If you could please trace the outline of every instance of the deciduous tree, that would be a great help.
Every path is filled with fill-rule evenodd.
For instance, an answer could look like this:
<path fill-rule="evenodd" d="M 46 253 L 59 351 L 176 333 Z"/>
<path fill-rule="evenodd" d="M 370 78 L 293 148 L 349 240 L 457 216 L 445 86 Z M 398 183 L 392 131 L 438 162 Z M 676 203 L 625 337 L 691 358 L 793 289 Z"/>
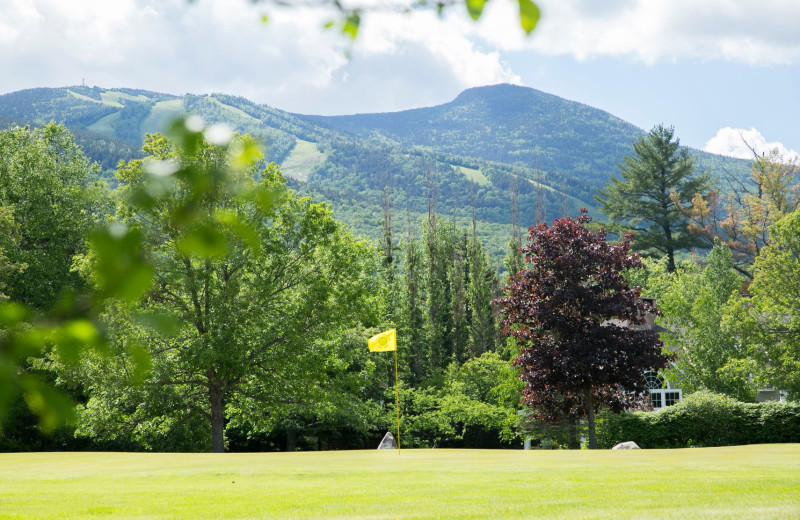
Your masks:
<path fill-rule="evenodd" d="M 781 219 L 770 228 L 771 243 L 762 249 L 754 265 L 754 278 L 749 287 L 752 297 L 744 301 L 727 316 L 725 325 L 730 334 L 736 335 L 747 349 L 752 375 L 760 386 L 772 386 L 788 392 L 790 399 L 797 399 L 800 394 L 800 306 L 800 210 L 796 210 Z"/>
<path fill-rule="evenodd" d="M 607 243 L 605 231 L 592 232 L 585 227 L 591 220 L 584 208 L 579 219 L 564 218 L 555 220 L 552 226 L 541 224 L 530 228 L 529 243 L 522 248 L 530 267 L 514 275 L 506 289 L 508 295 L 498 301 L 503 307 L 503 333 L 514 338 L 522 350 L 514 363 L 521 368 L 525 388 L 522 395 L 536 418 L 547 421 L 562 420 L 582 411 L 588 419 L 590 448 L 596 448 L 594 417 L 599 407 L 604 406 L 620 411 L 641 402 L 645 391 L 643 371 L 665 368 L 669 359 L 661 350 L 662 345 L 656 332 L 638 328 L 645 323 L 645 314 L 654 311 L 648 303 L 639 299 L 640 289 L 629 285 L 623 274 L 626 270 L 643 267 L 639 255 L 630 253 L 633 236 L 627 233 L 618 244 Z"/>
<path fill-rule="evenodd" d="M 0 132 L 0 218 L 13 226 L 14 247 L 4 247 L 7 264 L 26 265 L 25 269 L 0 271 L 0 283 L 5 282 L 7 296 L 16 302 L 30 305 L 39 310 L 46 310 L 66 291 L 79 292 L 85 287 L 79 275 L 71 270 L 73 257 L 84 250 L 90 229 L 101 219 L 103 187 L 92 182 L 99 168 L 89 161 L 75 143 L 72 136 L 64 126 L 51 123 L 39 129 L 17 128 Z M 12 236 L 5 236 L 0 242 L 7 242 Z"/>
<path fill-rule="evenodd" d="M 206 421 L 212 451 L 223 452 L 225 424 L 229 415 L 235 413 L 256 424 L 280 406 L 311 399 L 317 380 L 324 379 L 322 341 L 338 331 L 339 327 L 377 308 L 364 300 L 373 292 L 368 274 L 373 251 L 363 242 L 355 239 L 335 221 L 329 207 L 292 195 L 274 164 L 262 169 L 250 165 L 236 169 L 229 165 L 229 151 L 246 145 L 243 138 L 221 147 L 198 142 L 196 153 L 187 155 L 176 149 L 163 135 L 150 135 L 145 144 L 146 159 L 131 161 L 119 170 L 118 177 L 131 198 L 124 198 L 118 214 L 129 225 L 142 231 L 146 252 L 153 264 L 154 284 L 144 301 L 133 308 L 112 305 L 106 312 L 114 357 L 88 355 L 79 372 L 89 380 L 86 384 L 89 400 L 81 414 L 83 431 L 102 438 L 135 427 L 156 435 L 190 422 Z M 174 335 L 161 338 L 141 322 L 171 316 L 178 327 Z M 146 181 L 148 170 L 173 187 L 144 207 L 123 201 L 161 194 L 158 183 Z M 139 386 L 131 346 L 135 344 L 152 368 Z M 238 196 L 241 192 L 250 192 L 255 185 L 273 200 L 267 206 Z M 208 182 L 190 185 L 170 172 L 189 169 Z M 183 204 L 194 190 L 200 190 L 190 204 Z"/>
<path fill-rule="evenodd" d="M 667 331 L 661 335 L 667 347 L 676 352 L 675 364 L 665 373 L 670 383 L 688 393 L 705 389 L 726 394 L 743 401 L 753 401 L 757 389 L 748 372 L 749 367 L 747 341 L 725 329 L 725 321 L 731 307 L 737 305 L 742 278 L 734 271 L 731 251 L 725 246 L 718 244 L 711 251 L 702 267 L 690 262 L 683 262 L 674 273 L 667 272 L 662 261 L 650 267 L 645 295 L 657 298 L 659 310 L 662 314 L 658 321 Z"/>
<path fill-rule="evenodd" d="M 689 231 L 710 246 L 719 241 L 731 248 L 735 269 L 752 280 L 752 267 L 761 250 L 770 243 L 769 228 L 783 217 L 796 209 L 800 203 L 797 185 L 795 181 L 800 166 L 797 161 L 784 158 L 776 149 L 766 154 L 755 154 L 751 169 L 751 178 L 744 182 L 732 175 L 728 175 L 729 187 L 727 194 L 712 190 L 706 197 L 696 194 L 687 213 L 690 218 Z"/>

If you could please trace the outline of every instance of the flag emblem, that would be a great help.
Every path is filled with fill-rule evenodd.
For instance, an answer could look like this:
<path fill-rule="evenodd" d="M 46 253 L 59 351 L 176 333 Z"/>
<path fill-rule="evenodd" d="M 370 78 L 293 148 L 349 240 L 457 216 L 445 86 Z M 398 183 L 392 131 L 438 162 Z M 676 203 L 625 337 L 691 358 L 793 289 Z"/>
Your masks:
<path fill-rule="evenodd" d="M 391 329 L 369 338 L 368 343 L 369 350 L 372 352 L 379 352 L 396 351 L 396 329 Z"/>

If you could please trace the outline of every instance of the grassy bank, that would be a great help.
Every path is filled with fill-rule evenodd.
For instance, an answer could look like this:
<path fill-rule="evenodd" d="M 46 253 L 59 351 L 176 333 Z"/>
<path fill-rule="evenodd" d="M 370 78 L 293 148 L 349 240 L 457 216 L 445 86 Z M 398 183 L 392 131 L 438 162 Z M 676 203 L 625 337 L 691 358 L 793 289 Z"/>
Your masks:
<path fill-rule="evenodd" d="M 403 450 L 402 454 L 381 451 L 244 454 L 54 453 L 0 454 L 0 518 L 96 518 L 102 516 L 148 518 L 582 518 L 615 519 L 800 518 L 800 444 L 675 450 L 607 451 L 559 451 Z"/>

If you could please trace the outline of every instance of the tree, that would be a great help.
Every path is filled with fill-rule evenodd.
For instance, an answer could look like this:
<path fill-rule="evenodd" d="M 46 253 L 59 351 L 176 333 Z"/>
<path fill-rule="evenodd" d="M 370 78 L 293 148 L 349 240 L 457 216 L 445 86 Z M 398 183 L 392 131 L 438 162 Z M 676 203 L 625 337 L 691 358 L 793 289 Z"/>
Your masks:
<path fill-rule="evenodd" d="M 4 421 L 5 413 L 15 398 L 22 399 L 39 415 L 43 428 L 53 430 L 68 415 L 69 401 L 29 368 L 29 359 L 40 355 L 45 345 L 55 343 L 69 356 L 82 342 L 93 343 L 98 335 L 86 322 L 84 314 L 89 298 L 82 298 L 87 287 L 83 279 L 72 270 L 74 257 L 85 251 L 90 230 L 100 222 L 106 201 L 104 184 L 93 181 L 98 168 L 87 159 L 64 126 L 51 123 L 34 130 L 18 127 L 0 132 L 0 426 Z"/>
<path fill-rule="evenodd" d="M 588 419 L 590 448 L 596 448 L 595 414 L 601 405 L 620 411 L 642 402 L 645 390 L 643 374 L 647 370 L 657 370 L 667 366 L 669 357 L 661 352 L 661 342 L 655 332 L 638 328 L 645 323 L 645 313 L 654 311 L 648 303 L 639 299 L 640 289 L 629 285 L 623 274 L 626 270 L 644 267 L 638 254 L 629 254 L 633 235 L 625 234 L 619 244 L 609 244 L 602 229 L 596 233 L 585 227 L 591 220 L 583 208 L 577 221 L 570 218 L 556 219 L 550 228 L 544 223 L 530 229 L 529 243 L 522 248 L 530 267 L 516 274 L 506 288 L 507 296 L 499 300 L 503 308 L 503 333 L 514 338 L 522 350 L 514 362 L 521 368 L 525 386 L 523 397 L 535 418 L 546 421 L 562 420 L 582 411 Z"/>
<path fill-rule="evenodd" d="M 698 194 L 694 197 L 692 206 L 687 213 L 691 220 L 688 230 L 711 247 L 717 240 L 729 247 L 733 253 L 734 268 L 749 279 L 753 278 L 752 267 L 761 250 L 770 243 L 769 228 L 784 216 L 794 211 L 800 203 L 795 180 L 800 166 L 797 160 L 787 160 L 776 150 L 760 155 L 753 150 L 754 158 L 751 168 L 751 178 L 746 182 L 728 174 L 729 193 L 726 197 L 716 190 L 703 197 Z"/>
<path fill-rule="evenodd" d="M 635 249 L 651 254 L 658 253 L 667 256 L 669 272 L 675 271 L 675 251 L 704 244 L 687 230 L 688 224 L 687 209 L 691 207 L 693 197 L 697 194 L 705 195 L 710 189 L 710 179 L 706 173 L 696 174 L 695 160 L 685 148 L 681 148 L 679 139 L 674 138 L 674 128 L 657 125 L 644 137 L 640 137 L 633 145 L 635 156 L 624 156 L 624 163 L 619 165 L 621 177 L 612 177 L 609 185 L 599 190 L 595 198 L 600 204 L 600 208 L 622 231 L 636 231 Z"/>
<path fill-rule="evenodd" d="M 772 386 L 787 392 L 790 399 L 797 399 L 800 393 L 800 317 L 797 312 L 800 307 L 800 210 L 796 210 L 781 219 L 769 229 L 771 243 L 763 248 L 754 265 L 754 276 L 749 288 L 751 295 L 750 299 L 743 299 L 726 317 L 724 325 L 731 334 L 735 334 L 746 348 L 750 361 L 749 368 L 752 376 L 760 387 Z"/>
<path fill-rule="evenodd" d="M 467 293 L 470 315 L 470 328 L 469 333 L 470 357 L 476 357 L 495 349 L 496 330 L 495 317 L 492 307 L 493 292 L 497 291 L 498 285 L 495 272 L 489 265 L 488 258 L 474 232 L 472 239 L 469 243 L 469 280 Z"/>
<path fill-rule="evenodd" d="M 82 430 L 98 436 L 113 436 L 126 429 L 139 428 L 147 435 L 205 421 L 210 426 L 209 445 L 214 452 L 223 452 L 226 420 L 233 412 L 256 424 L 281 406 L 310 400 L 318 380 L 325 377 L 319 368 L 324 352 L 322 343 L 341 328 L 378 308 L 365 300 L 374 288 L 370 279 L 372 251 L 364 242 L 356 240 L 337 223 L 328 207 L 291 194 L 275 164 L 261 170 L 255 162 L 232 169 L 228 152 L 247 146 L 247 138 L 238 138 L 227 146 L 213 146 L 200 140 L 193 155 L 177 149 L 162 135 L 149 135 L 143 148 L 149 157 L 124 164 L 117 173 L 124 194 L 117 217 L 142 233 L 145 252 L 153 264 L 154 284 L 144 300 L 136 306 L 112 305 L 105 310 L 105 321 L 111 332 L 111 349 L 115 356 L 88 355 L 78 370 L 80 376 L 90 376 L 85 386 L 90 399 L 81 412 Z M 160 336 L 141 323 L 171 317 L 176 330 L 170 336 Z M 269 204 L 237 196 L 257 186 Z M 151 367 L 148 373 L 135 370 L 136 351 L 130 345 L 138 345 L 138 351 Z M 191 171 L 201 182 L 190 184 L 170 171 Z M 134 205 L 128 201 L 159 194 L 149 205 Z M 155 181 L 173 184 L 173 189 L 162 192 Z M 160 174 L 148 181 L 148 171 Z"/>
<path fill-rule="evenodd" d="M 90 162 L 75 143 L 72 136 L 64 126 L 51 123 L 35 130 L 20 127 L 0 132 L 0 220 L 5 221 L 9 232 L 0 242 L 5 242 L 13 238 L 13 247 L 0 243 L 7 264 L 25 268 L 0 270 L 0 283 L 5 283 L 7 296 L 13 301 L 30 305 L 40 311 L 47 309 L 67 291 L 80 294 L 86 287 L 79 275 L 71 270 L 74 255 L 84 251 L 89 232 L 101 219 L 103 207 L 103 186 L 92 181 L 99 168 Z"/>
<path fill-rule="evenodd" d="M 15 220 L 11 206 L 0 206 L 0 302 L 7 300 L 8 296 L 3 292 L 7 285 L 4 281 L 5 277 L 10 273 L 22 271 L 27 267 L 24 263 L 11 262 L 8 258 L 8 254 L 18 248 L 19 241 L 18 226 Z"/>
<path fill-rule="evenodd" d="M 672 384 L 688 393 L 705 389 L 726 394 L 743 401 L 754 401 L 757 388 L 746 368 L 751 364 L 747 360 L 747 341 L 726 330 L 725 323 L 731 307 L 737 304 L 742 278 L 735 272 L 730 249 L 718 243 L 709 254 L 702 268 L 693 263 L 683 262 L 674 273 L 667 272 L 663 261 L 650 266 L 644 294 L 658 299 L 659 310 L 662 314 L 658 322 L 668 330 L 661 335 L 666 346 L 677 353 L 675 363 L 665 374 Z"/>

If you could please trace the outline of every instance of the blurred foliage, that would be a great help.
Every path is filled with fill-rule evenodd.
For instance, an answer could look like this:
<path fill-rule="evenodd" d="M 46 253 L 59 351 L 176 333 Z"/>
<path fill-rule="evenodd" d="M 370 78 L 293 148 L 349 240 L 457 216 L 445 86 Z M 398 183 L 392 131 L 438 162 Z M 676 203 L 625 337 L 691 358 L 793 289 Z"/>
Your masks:
<path fill-rule="evenodd" d="M 86 180 L 92 168 L 63 126 L 48 125 L 34 132 L 20 128 L 0 133 L 1 175 L 2 224 L 13 233 L 3 243 L 2 259 L 8 300 L 0 304 L 0 420 L 18 394 L 22 394 L 30 409 L 39 416 L 43 431 L 53 430 L 72 415 L 72 400 L 25 369 L 29 358 L 49 352 L 67 365 L 74 366 L 84 351 L 102 354 L 107 350 L 107 330 L 97 317 L 108 301 L 133 303 L 143 296 L 152 285 L 152 259 L 144 255 L 141 231 L 122 222 L 99 225 L 103 210 L 101 194 Z M 179 204 L 168 205 L 167 212 L 173 225 L 182 230 L 210 229 L 224 220 L 227 226 L 236 228 L 237 218 L 201 215 L 196 211 L 209 192 L 230 190 L 233 196 L 251 200 L 268 210 L 274 201 L 273 193 L 258 187 L 246 189 L 231 185 L 220 170 L 207 175 L 195 165 L 182 168 L 161 163 L 144 176 L 139 190 L 130 192 L 128 202 L 131 208 L 150 209 L 168 197 L 176 179 L 188 186 Z M 177 146 L 195 155 L 203 138 L 203 123 L 189 118 L 176 121 L 170 129 Z M 231 149 L 231 160 L 235 163 L 251 163 L 258 154 L 257 145 L 250 139 Z M 79 272 L 90 264 L 94 290 L 89 290 Z M 209 244 L 202 241 L 186 245 L 187 254 L 195 254 Z M 13 217 L 21 210 L 26 216 L 22 224 L 16 224 Z M 148 361 L 133 349 L 129 353 L 142 364 Z M 220 232 L 212 230 L 203 236 L 219 240 Z M 84 239 L 90 235 L 91 252 L 86 249 Z"/>
<path fill-rule="evenodd" d="M 327 6 L 334 8 L 338 15 L 323 24 L 326 29 L 336 29 L 350 39 L 356 39 L 361 25 L 362 17 L 368 17 L 370 12 L 384 11 L 409 13 L 413 10 L 432 8 L 441 16 L 445 10 L 454 5 L 463 4 L 472 21 L 476 21 L 480 19 L 489 0 L 417 0 L 413 2 L 390 0 L 384 0 L 380 2 L 365 2 L 361 5 L 353 2 L 336 0 L 310 1 L 312 2 L 298 1 L 291 3 L 279 0 L 253 0 L 258 3 L 274 4 L 282 7 Z M 518 4 L 520 26 L 526 34 L 530 34 L 537 26 L 540 16 L 540 10 L 536 3 L 531 0 L 511 0 Z M 268 13 L 263 13 L 260 20 L 265 24 L 269 22 L 269 17 Z"/>

